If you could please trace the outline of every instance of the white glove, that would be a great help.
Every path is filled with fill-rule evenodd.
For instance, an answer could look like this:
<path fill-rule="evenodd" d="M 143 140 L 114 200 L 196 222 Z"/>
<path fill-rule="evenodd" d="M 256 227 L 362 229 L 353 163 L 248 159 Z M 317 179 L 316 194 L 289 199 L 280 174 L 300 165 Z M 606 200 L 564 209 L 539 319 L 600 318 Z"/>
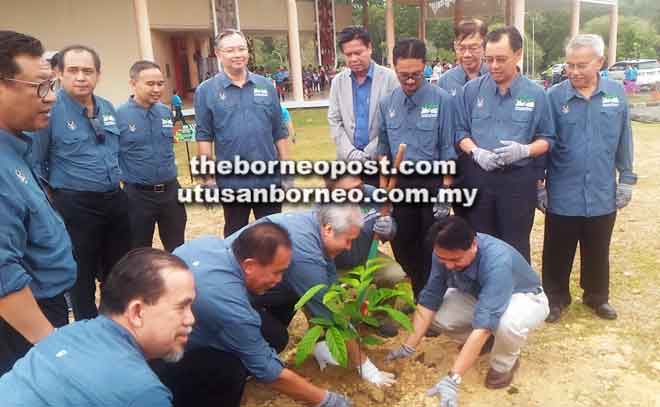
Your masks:
<path fill-rule="evenodd" d="M 321 370 L 324 370 L 328 364 L 336 366 L 339 366 L 339 364 L 333 357 L 330 352 L 326 342 L 322 341 L 315 344 L 313 354 L 318 363 Z"/>
<path fill-rule="evenodd" d="M 396 382 L 394 374 L 382 371 L 381 371 L 367 358 L 365 362 L 359 367 L 358 366 L 358 371 L 363 379 L 379 387 L 383 386 L 388 387 Z"/>
<path fill-rule="evenodd" d="M 489 172 L 501 167 L 500 161 L 497 154 L 493 152 L 477 147 L 471 150 L 472 159 L 484 170 Z"/>
<path fill-rule="evenodd" d="M 359 161 L 364 162 L 370 159 L 369 155 L 363 151 L 356 148 L 357 149 L 354 149 L 348 154 L 347 159 L 350 161 Z"/>

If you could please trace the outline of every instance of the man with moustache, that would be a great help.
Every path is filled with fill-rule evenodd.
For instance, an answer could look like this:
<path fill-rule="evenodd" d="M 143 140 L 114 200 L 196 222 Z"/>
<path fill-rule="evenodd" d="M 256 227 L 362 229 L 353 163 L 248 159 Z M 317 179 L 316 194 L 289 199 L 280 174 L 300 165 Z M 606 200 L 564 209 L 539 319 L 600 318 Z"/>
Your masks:
<path fill-rule="evenodd" d="M 462 184 L 463 188 L 475 188 L 479 190 L 474 206 L 463 211 L 465 217 L 478 232 L 486 233 L 503 240 L 518 250 L 529 263 L 530 257 L 529 237 L 532 228 L 537 198 L 537 182 L 544 177 L 543 155 L 550 149 L 556 138 L 546 94 L 542 88 L 520 74 L 517 65 L 522 56 L 523 39 L 515 27 L 504 27 L 492 31 L 486 35 L 485 61 L 490 73 L 466 83 L 457 105 L 456 145 L 465 154 L 470 156 L 472 160 L 463 160 L 461 168 Z"/>
<path fill-rule="evenodd" d="M 195 286 L 193 275 L 179 258 L 161 250 L 149 248 L 141 248 L 130 252 L 115 265 L 102 288 L 100 310 L 100 316 L 90 320 L 80 321 L 60 329 L 33 347 L 23 359 L 19 360 L 11 371 L 0 378 L 0 392 L 3 406 L 13 407 L 26 406 L 172 406 L 172 395 L 148 366 L 146 360 L 160 358 L 173 361 L 179 360 L 195 321 L 191 306 L 195 297 Z"/>
<path fill-rule="evenodd" d="M 372 44 L 370 35 L 364 27 L 352 26 L 346 28 L 339 33 L 339 44 L 348 68 L 335 76 L 331 84 L 328 118 L 331 134 L 336 146 L 338 160 L 356 160 L 363 161 L 375 159 L 377 155 L 378 133 L 379 126 L 378 101 L 388 94 L 399 85 L 392 71 L 375 63 L 372 59 Z M 368 183 L 378 186 L 378 176 L 365 177 Z"/>
<path fill-rule="evenodd" d="M 31 153 L 33 139 L 24 132 L 37 130 L 48 125 L 49 115 L 55 99 L 53 91 L 57 83 L 51 79 L 49 63 L 42 59 L 43 47 L 39 40 L 27 35 L 11 31 L 0 31 L 0 156 L 0 211 L 2 215 L 0 222 L 0 376 L 9 371 L 17 360 L 26 354 L 31 347 L 53 332 L 55 328 L 68 324 L 67 306 L 64 294 L 74 283 L 76 278 L 76 266 L 72 252 L 72 245 L 63 222 L 49 201 L 37 175 L 33 171 Z"/>
<path fill-rule="evenodd" d="M 84 45 L 70 45 L 59 52 L 59 72 L 62 88 L 57 94 L 57 99 L 51 113 L 49 126 L 39 132 L 40 143 L 39 160 L 41 164 L 41 171 L 53 190 L 54 204 L 63 217 L 72 240 L 78 265 L 78 278 L 71 292 L 75 320 L 94 318 L 98 313 L 95 302 L 96 280 L 102 283 L 113 265 L 130 250 L 131 240 L 127 198 L 120 186 L 119 145 L 120 133 L 115 110 L 110 102 L 93 93 L 100 77 L 101 61 L 96 51 Z"/>
<path fill-rule="evenodd" d="M 215 147 L 215 161 L 233 161 L 235 156 L 246 162 L 284 160 L 289 158 L 289 142 L 287 136 L 286 127 L 281 126 L 281 112 L 278 95 L 270 80 L 247 70 L 249 51 L 245 35 L 238 30 L 225 30 L 218 35 L 215 42 L 216 54 L 223 70 L 213 78 L 202 83 L 195 92 L 196 136 L 199 155 L 211 159 Z M 252 211 L 256 219 L 272 214 L 281 212 L 281 203 L 223 203 L 224 221 L 224 237 L 228 236 L 247 224 Z M 282 178 L 279 174 L 258 175 L 206 176 L 204 182 L 207 187 L 224 189 L 253 188 L 268 188 L 273 184 L 280 185 L 285 189 L 292 186 L 294 180 L 289 177 Z"/>
<path fill-rule="evenodd" d="M 248 375 L 252 375 L 260 382 L 299 401 L 315 406 L 330 407 L 347 407 L 351 403 L 344 396 L 319 388 L 283 365 L 277 354 L 283 350 L 289 340 L 286 329 L 267 312 L 251 307 L 250 296 L 259 296 L 279 283 L 291 261 L 293 244 L 287 230 L 275 223 L 261 222 L 237 232 L 233 239 L 224 241 L 215 237 L 204 237 L 190 241 L 175 250 L 175 254 L 185 261 L 193 272 L 197 286 L 197 297 L 192 307 L 197 320 L 182 360 L 175 364 L 165 364 L 157 367 L 163 380 L 174 393 L 174 406 L 220 406 L 239 407 Z"/>
<path fill-rule="evenodd" d="M 134 93 L 129 100 L 117 109 L 120 132 L 120 165 L 122 172 L 122 179 L 130 207 L 129 218 L 131 223 L 132 247 L 152 247 L 155 225 L 158 224 L 159 236 L 165 250 L 171 252 L 183 243 L 187 216 L 185 208 L 178 200 L 177 192 L 180 186 L 177 180 L 177 170 L 173 148 L 174 130 L 169 108 L 160 102 L 165 82 L 160 66 L 150 61 L 138 61 L 129 69 L 130 83 Z"/>
<path fill-rule="evenodd" d="M 633 170 L 633 142 L 627 98 L 621 84 L 600 77 L 598 72 L 604 61 L 604 43 L 602 37 L 591 34 L 581 34 L 572 39 L 566 47 L 566 68 L 569 79 L 553 87 L 548 93 L 553 117 L 556 124 L 558 136 L 557 145 L 549 155 L 545 186 L 548 195 L 539 202 L 541 209 L 546 211 L 543 255 L 543 285 L 550 301 L 550 313 L 547 322 L 556 322 L 572 300 L 569 289 L 570 275 L 578 241 L 580 248 L 580 285 L 583 290 L 583 303 L 594 310 L 597 316 L 606 319 L 617 319 L 617 313 L 609 303 L 609 248 L 617 212 L 629 204 L 637 177 Z"/>

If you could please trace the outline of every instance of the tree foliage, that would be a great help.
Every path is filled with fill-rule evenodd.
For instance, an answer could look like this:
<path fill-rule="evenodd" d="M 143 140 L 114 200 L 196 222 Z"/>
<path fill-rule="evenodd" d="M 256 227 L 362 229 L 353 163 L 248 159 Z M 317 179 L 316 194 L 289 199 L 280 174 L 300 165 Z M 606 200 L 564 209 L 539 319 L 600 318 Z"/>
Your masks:
<path fill-rule="evenodd" d="M 660 37 L 653 26 L 650 22 L 639 17 L 627 16 L 619 16 L 617 48 L 617 59 L 657 58 L 658 52 L 660 52 Z M 605 39 L 605 43 L 608 44 L 609 38 L 609 16 L 603 16 L 592 19 L 585 24 L 582 31 L 601 35 Z"/>

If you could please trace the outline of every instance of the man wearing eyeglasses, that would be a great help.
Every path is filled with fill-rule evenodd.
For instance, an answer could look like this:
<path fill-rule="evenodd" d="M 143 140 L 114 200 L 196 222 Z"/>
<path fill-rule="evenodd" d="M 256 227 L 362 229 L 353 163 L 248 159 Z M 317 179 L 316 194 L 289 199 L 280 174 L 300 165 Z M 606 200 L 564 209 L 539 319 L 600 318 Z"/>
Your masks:
<path fill-rule="evenodd" d="M 163 247 L 170 252 L 183 243 L 187 218 L 185 207 L 178 200 L 178 190 L 180 186 L 177 180 L 177 171 L 173 146 L 173 121 L 169 108 L 160 101 L 165 84 L 161 68 L 153 62 L 142 60 L 133 64 L 129 71 L 130 83 L 134 94 L 117 109 L 121 133 L 120 142 L 120 163 L 124 188 L 128 198 L 130 207 L 129 218 L 131 223 L 132 247 L 151 247 L 156 222 Z"/>
<path fill-rule="evenodd" d="M 76 320 L 95 318 L 98 314 L 95 302 L 96 278 L 102 283 L 110 269 L 130 248 L 131 239 L 126 196 L 120 187 L 119 146 L 119 131 L 115 109 L 110 102 L 93 94 L 99 78 L 101 61 L 96 51 L 86 46 L 74 45 L 66 47 L 59 52 L 60 57 L 58 61 L 62 90 L 57 93 L 57 99 L 51 113 L 49 126 L 39 132 L 41 151 L 41 169 L 53 190 L 54 203 L 64 219 L 74 245 L 78 267 L 78 277 L 71 294 Z"/>
<path fill-rule="evenodd" d="M 202 83 L 195 92 L 196 137 L 199 155 L 210 159 L 215 149 L 215 161 L 233 161 L 235 156 L 247 162 L 262 161 L 288 160 L 289 148 L 288 133 L 285 126 L 281 126 L 281 112 L 278 95 L 271 80 L 248 71 L 247 66 L 249 55 L 248 45 L 244 34 L 236 30 L 226 30 L 217 36 L 215 44 L 216 54 L 223 70 L 213 78 Z M 247 224 L 252 211 L 256 219 L 272 214 L 281 212 L 281 203 L 223 203 L 224 221 L 224 235 L 228 236 Z M 278 174 L 257 175 L 206 176 L 204 182 L 207 187 L 225 189 L 254 188 L 269 188 L 273 183 L 286 189 L 293 186 L 293 178 L 283 178 Z"/>
<path fill-rule="evenodd" d="M 551 147 L 556 137 L 546 94 L 542 88 L 520 74 L 517 66 L 522 56 L 522 38 L 516 27 L 504 27 L 491 31 L 486 37 L 485 60 L 490 73 L 467 83 L 458 101 L 456 143 L 463 153 L 469 155 L 473 160 L 465 160 L 461 168 L 463 188 L 475 188 L 479 190 L 475 204 L 463 212 L 466 218 L 478 232 L 489 234 L 503 240 L 518 250 L 529 263 L 530 257 L 530 247 L 529 238 L 532 227 L 537 198 L 537 181 L 544 178 L 544 155 Z"/>
<path fill-rule="evenodd" d="M 426 47 L 422 41 L 415 39 L 401 39 L 394 48 L 394 59 L 395 71 L 401 86 L 381 100 L 379 108 L 380 121 L 378 153 L 381 158 L 386 157 L 392 162 L 396 155 L 400 144 L 407 144 L 407 149 L 404 159 L 411 162 L 441 160 L 453 160 L 456 156 L 453 144 L 454 126 L 454 112 L 452 97 L 444 90 L 425 81 L 423 73 L 426 60 Z M 398 230 L 391 243 L 395 257 L 411 280 L 413 291 L 416 299 L 427 280 L 430 268 L 431 248 L 425 245 L 424 239 L 435 218 L 441 218 L 449 214 L 449 204 L 442 202 L 434 204 L 418 202 L 394 204 L 392 214 L 398 226 Z M 451 184 L 450 176 L 438 175 L 425 176 L 398 176 L 397 188 L 406 188 L 426 189 L 431 196 L 436 196 L 439 189 Z"/>
<path fill-rule="evenodd" d="M 68 317 L 64 292 L 72 286 L 76 279 L 76 265 L 73 257 L 71 241 L 62 220 L 50 203 L 33 170 L 30 155 L 33 140 L 24 131 L 33 131 L 48 126 L 49 115 L 55 99 L 50 67 L 41 57 L 44 51 L 41 42 L 33 37 L 10 31 L 0 31 L 0 157 L 0 210 L 2 217 L 0 224 L 0 376 L 9 371 L 17 360 L 26 354 L 32 346 L 54 331 L 54 327 L 67 325 Z"/>
<path fill-rule="evenodd" d="M 546 180 L 547 198 L 540 200 L 540 210 L 546 210 L 543 257 L 543 285 L 550 301 L 550 313 L 547 322 L 556 322 L 571 302 L 569 287 L 570 275 L 578 241 L 580 246 L 580 285 L 583 290 L 583 303 L 594 310 L 599 317 L 606 319 L 618 318 L 615 309 L 609 305 L 609 247 L 617 212 L 627 206 L 632 197 L 632 189 L 638 178 L 633 171 L 633 146 L 628 103 L 625 92 L 619 83 L 598 77 L 604 58 L 604 41 L 599 35 L 581 34 L 572 39 L 566 47 L 566 67 L 569 79 L 555 86 L 548 92 L 553 118 L 557 127 L 558 138 L 556 148 L 549 154 Z"/>
<path fill-rule="evenodd" d="M 331 85 L 328 118 L 331 135 L 336 145 L 337 159 L 342 160 L 353 160 L 364 161 L 376 158 L 377 152 L 379 120 L 378 110 L 378 100 L 389 94 L 399 85 L 393 72 L 389 69 L 376 64 L 371 58 L 372 54 L 372 44 L 370 35 L 364 27 L 352 26 L 344 29 L 339 35 L 339 45 L 349 69 L 343 71 L 334 78 Z M 377 185 L 377 177 L 367 177 L 366 182 Z"/>
<path fill-rule="evenodd" d="M 457 65 L 442 75 L 437 85 L 444 89 L 454 97 L 461 94 L 463 86 L 470 80 L 480 77 L 488 72 L 486 64 L 482 62 L 484 51 L 484 41 L 487 33 L 488 27 L 483 21 L 475 19 L 461 20 L 454 28 L 455 35 L 454 46 L 456 54 Z"/>

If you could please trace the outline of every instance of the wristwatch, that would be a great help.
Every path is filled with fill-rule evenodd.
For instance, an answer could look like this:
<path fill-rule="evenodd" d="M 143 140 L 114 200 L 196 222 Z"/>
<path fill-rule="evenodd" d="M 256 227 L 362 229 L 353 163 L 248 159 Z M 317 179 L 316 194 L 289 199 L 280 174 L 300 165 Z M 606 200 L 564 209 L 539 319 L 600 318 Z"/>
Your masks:
<path fill-rule="evenodd" d="M 448 372 L 448 376 L 457 386 L 461 384 L 462 380 L 462 376 L 457 373 L 450 371 Z"/>

